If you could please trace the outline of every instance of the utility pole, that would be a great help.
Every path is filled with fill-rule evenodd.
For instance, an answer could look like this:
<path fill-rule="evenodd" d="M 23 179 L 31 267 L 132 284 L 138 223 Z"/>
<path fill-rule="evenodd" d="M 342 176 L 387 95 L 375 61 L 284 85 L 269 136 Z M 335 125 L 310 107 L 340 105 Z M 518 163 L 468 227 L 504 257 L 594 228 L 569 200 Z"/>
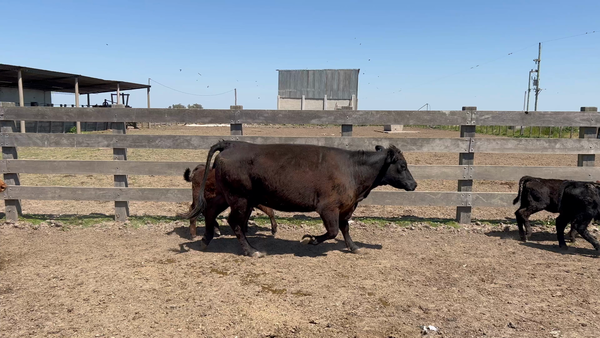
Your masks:
<path fill-rule="evenodd" d="M 537 64 L 537 75 L 535 81 L 534 79 L 535 97 L 535 103 L 534 110 L 537 111 L 538 105 L 538 96 L 541 91 L 539 87 L 540 83 L 540 72 L 541 56 L 542 44 L 540 41 L 539 45 L 538 54 L 538 59 L 534 60 Z"/>
<path fill-rule="evenodd" d="M 541 90 L 539 87 L 540 72 L 541 54 L 541 50 L 543 44 L 539 43 L 538 58 L 533 60 L 537 65 L 537 70 L 531 69 L 529 72 L 528 86 L 526 98 L 526 111 L 529 111 L 529 107 L 530 93 L 532 89 L 532 84 L 535 96 L 534 111 L 537 111 L 538 105 L 538 97 Z M 534 73 L 536 74 L 533 78 L 532 75 Z"/>
<path fill-rule="evenodd" d="M 534 71 L 533 69 L 529 71 L 528 80 L 528 86 L 526 98 L 526 111 L 529 111 L 529 106 L 531 87 L 531 75 Z"/>

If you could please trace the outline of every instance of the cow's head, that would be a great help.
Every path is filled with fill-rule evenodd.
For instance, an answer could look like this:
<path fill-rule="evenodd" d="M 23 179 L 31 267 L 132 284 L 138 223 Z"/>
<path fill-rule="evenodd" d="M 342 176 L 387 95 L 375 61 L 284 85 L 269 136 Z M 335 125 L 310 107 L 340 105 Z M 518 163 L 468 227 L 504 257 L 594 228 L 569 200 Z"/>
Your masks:
<path fill-rule="evenodd" d="M 390 165 L 381 182 L 382 186 L 387 184 L 399 189 L 404 189 L 408 191 L 415 191 L 417 184 L 408 168 L 407 163 L 401 151 L 393 145 L 386 149 L 381 145 L 376 146 L 376 151 L 381 152 L 386 152 L 386 164 Z"/>

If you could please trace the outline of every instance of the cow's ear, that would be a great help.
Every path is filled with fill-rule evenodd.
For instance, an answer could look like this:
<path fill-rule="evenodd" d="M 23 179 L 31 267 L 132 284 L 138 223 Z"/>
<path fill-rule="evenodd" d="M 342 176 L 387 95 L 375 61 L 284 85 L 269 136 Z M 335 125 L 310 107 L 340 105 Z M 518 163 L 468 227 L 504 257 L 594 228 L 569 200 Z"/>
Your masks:
<path fill-rule="evenodd" d="M 390 149 L 392 149 L 396 151 L 401 154 L 402 154 L 402 151 L 400 149 L 393 145 L 390 145 Z"/>
<path fill-rule="evenodd" d="M 380 145 L 376 145 L 375 148 L 376 151 L 379 152 L 384 150 L 385 149 L 384 147 Z"/>
<path fill-rule="evenodd" d="M 397 155 L 397 149 L 393 149 L 396 147 L 391 147 L 387 149 L 386 163 L 392 164 L 397 162 L 399 159 Z"/>

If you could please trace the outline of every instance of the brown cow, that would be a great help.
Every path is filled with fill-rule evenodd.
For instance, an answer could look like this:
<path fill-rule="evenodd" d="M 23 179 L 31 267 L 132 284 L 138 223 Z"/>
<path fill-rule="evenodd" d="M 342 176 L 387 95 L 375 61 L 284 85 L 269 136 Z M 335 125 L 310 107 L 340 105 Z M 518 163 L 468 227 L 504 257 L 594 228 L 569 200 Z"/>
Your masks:
<path fill-rule="evenodd" d="M 377 146 L 375 151 L 352 151 L 343 149 L 310 145 L 272 144 L 261 145 L 237 141 L 221 141 L 211 147 L 206 162 L 208 167 L 215 152 L 221 151 L 215 160 L 214 168 L 217 187 L 224 195 L 231 208 L 228 222 L 239 241 L 246 256 L 259 257 L 264 255 L 249 244 L 245 235 L 248 220 L 254 206 L 261 204 L 277 210 L 303 212 L 317 211 L 321 217 L 327 232 L 321 236 L 304 235 L 303 242 L 315 245 L 337 236 L 340 230 L 343 234 L 347 248 L 352 252 L 358 252 L 359 248 L 352 240 L 349 233 L 349 221 L 358 203 L 368 196 L 371 190 L 380 185 L 390 185 L 396 188 L 412 191 L 418 186 L 407 167 L 406 161 L 400 150 L 392 145 L 388 148 Z M 203 193 L 209 172 L 205 172 L 195 208 L 187 213 L 179 216 L 190 219 L 198 216 L 207 206 Z M 214 228 L 208 226 L 202 242 L 203 248 L 207 247 L 212 237 Z"/>
<path fill-rule="evenodd" d="M 218 190 L 215 181 L 215 170 L 211 169 L 207 180 L 204 195 L 207 202 L 207 206 L 203 213 L 206 227 L 213 226 L 216 236 L 220 235 L 219 225 L 216 220 L 217 216 L 229 207 L 225 198 Z M 188 167 L 184 173 L 184 179 L 188 182 L 192 182 L 193 199 L 190 207 L 190 211 L 194 209 L 198 200 L 201 185 L 205 170 L 205 164 L 199 164 L 192 172 Z M 260 205 L 256 206 L 270 218 L 271 224 L 271 231 L 274 236 L 277 231 L 277 223 L 274 217 L 273 209 Z M 190 219 L 190 235 L 192 239 L 196 237 L 196 217 Z"/>
<path fill-rule="evenodd" d="M 7 188 L 7 184 L 2 180 L 0 178 L 0 192 L 4 192 Z"/>

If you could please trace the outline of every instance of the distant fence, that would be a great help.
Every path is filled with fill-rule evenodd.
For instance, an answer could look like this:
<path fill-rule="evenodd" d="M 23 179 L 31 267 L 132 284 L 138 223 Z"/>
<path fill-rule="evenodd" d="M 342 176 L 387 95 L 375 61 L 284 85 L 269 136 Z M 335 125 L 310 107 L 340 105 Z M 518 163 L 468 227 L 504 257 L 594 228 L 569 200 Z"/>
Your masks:
<path fill-rule="evenodd" d="M 115 202 L 115 220 L 125 221 L 129 213 L 129 201 L 191 202 L 191 189 L 171 188 L 128 188 L 127 175 L 154 175 L 179 176 L 185 168 L 195 166 L 198 162 L 165 162 L 127 161 L 127 148 L 183 149 L 207 149 L 221 139 L 240 140 L 256 143 L 280 143 L 309 144 L 352 149 L 372 150 L 377 145 L 387 146 L 392 143 L 405 152 L 458 152 L 458 165 L 411 165 L 410 169 L 416 179 L 458 180 L 457 192 L 399 191 L 373 191 L 361 205 L 441 206 L 457 207 L 457 222 L 470 223 L 472 207 L 511 207 L 515 193 L 485 192 L 472 192 L 473 180 L 515 181 L 524 175 L 561 179 L 594 180 L 600 178 L 600 168 L 594 167 L 595 154 L 600 152 L 600 142 L 597 138 L 600 116 L 595 107 L 585 107 L 578 111 L 532 112 L 514 111 L 480 111 L 473 107 L 464 107 L 459 111 L 329 111 L 243 110 L 241 106 L 233 106 L 228 110 L 101 108 L 14 107 L 0 105 L 0 139 L 3 155 L 0 167 L 9 188 L 3 193 L 7 220 L 14 221 L 18 219 L 21 199 L 42 200 L 90 200 Z M 353 125 L 460 125 L 460 138 L 352 138 Z M 474 166 L 475 153 L 578 154 L 578 167 Z M 64 161 L 18 160 L 17 147 L 113 147 L 114 161 Z M 125 123 L 130 121 L 165 123 L 230 124 L 230 135 L 218 136 L 143 135 L 126 135 Z M 579 126 L 579 139 L 475 138 L 475 126 L 547 126 L 556 127 Z M 114 175 L 115 188 L 20 186 L 19 173 L 34 174 L 95 174 Z M 288 124 L 341 125 L 341 137 L 277 137 L 243 136 L 243 124 Z M 69 134 L 15 133 L 17 121 L 78 121 L 111 123 L 113 134 Z"/>

